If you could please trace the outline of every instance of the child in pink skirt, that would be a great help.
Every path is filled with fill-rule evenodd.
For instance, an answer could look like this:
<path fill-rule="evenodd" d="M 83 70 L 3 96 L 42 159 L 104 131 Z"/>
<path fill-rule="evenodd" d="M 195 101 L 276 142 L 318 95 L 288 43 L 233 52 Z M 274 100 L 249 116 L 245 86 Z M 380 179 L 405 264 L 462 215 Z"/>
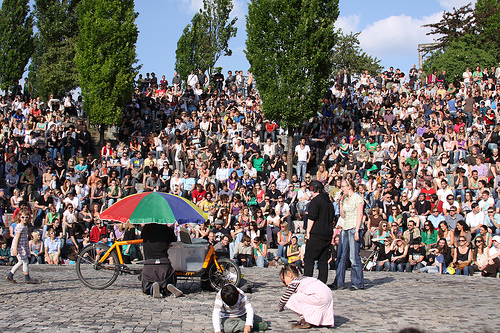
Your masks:
<path fill-rule="evenodd" d="M 299 322 L 292 324 L 292 328 L 298 328 L 305 329 L 314 326 L 327 326 L 334 327 L 334 321 L 333 298 L 332 292 L 328 286 L 315 278 L 309 277 L 300 277 L 297 269 L 293 266 L 287 265 L 281 269 L 280 278 L 287 287 L 285 293 L 280 300 L 279 305 L 279 312 L 283 311 L 285 306 L 299 315 Z"/>

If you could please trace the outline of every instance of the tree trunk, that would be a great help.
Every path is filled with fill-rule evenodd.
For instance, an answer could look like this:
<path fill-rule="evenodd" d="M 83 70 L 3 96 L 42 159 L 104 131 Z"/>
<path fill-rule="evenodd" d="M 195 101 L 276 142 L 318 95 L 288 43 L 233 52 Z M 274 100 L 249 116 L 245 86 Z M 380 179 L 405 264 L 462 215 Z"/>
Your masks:
<path fill-rule="evenodd" d="M 104 145 L 105 139 L 105 135 L 106 125 L 102 124 L 99 127 L 99 133 L 100 137 L 99 142 L 100 147 L 103 147 Z"/>
<path fill-rule="evenodd" d="M 293 168 L 294 149 L 293 144 L 294 132 L 294 128 L 293 128 L 289 126 L 288 128 L 287 137 L 287 162 L 288 160 L 287 167 L 287 178 L 292 182 Z"/>

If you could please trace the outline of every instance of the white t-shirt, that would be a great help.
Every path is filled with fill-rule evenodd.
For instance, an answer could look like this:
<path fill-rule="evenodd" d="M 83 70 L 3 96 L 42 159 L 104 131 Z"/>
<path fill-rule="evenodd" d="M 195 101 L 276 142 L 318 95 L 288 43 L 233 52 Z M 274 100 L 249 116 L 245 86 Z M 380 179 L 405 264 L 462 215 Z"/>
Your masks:
<path fill-rule="evenodd" d="M 478 214 L 474 214 L 473 212 L 469 212 L 467 215 L 466 220 L 467 225 L 471 228 L 475 228 L 483 224 L 484 224 L 484 214 L 481 210 Z"/>
<path fill-rule="evenodd" d="M 436 194 L 437 194 L 439 198 L 442 202 L 446 202 L 446 197 L 449 195 L 453 195 L 453 193 L 451 189 L 447 188 L 444 191 L 441 187 L 437 192 Z"/>
<path fill-rule="evenodd" d="M 310 152 L 310 147 L 307 145 L 306 144 L 302 149 L 300 145 L 297 145 L 295 149 L 296 154 L 297 153 L 299 163 L 300 162 L 306 162 L 308 157 L 308 153 Z"/>
<path fill-rule="evenodd" d="M 484 199 L 481 199 L 478 203 L 482 211 L 486 213 L 489 207 L 493 206 L 494 204 L 494 199 L 491 197 L 489 197 L 485 202 Z"/>
<path fill-rule="evenodd" d="M 66 217 L 66 222 L 71 225 L 72 224 L 76 222 L 74 213 L 70 213 L 69 210 L 65 210 L 63 214 L 64 217 Z"/>

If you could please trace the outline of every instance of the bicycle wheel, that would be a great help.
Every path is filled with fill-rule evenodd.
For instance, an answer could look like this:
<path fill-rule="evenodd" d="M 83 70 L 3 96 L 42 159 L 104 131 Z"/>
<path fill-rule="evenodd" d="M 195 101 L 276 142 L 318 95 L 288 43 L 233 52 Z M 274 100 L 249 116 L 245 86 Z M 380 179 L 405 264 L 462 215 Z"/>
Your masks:
<path fill-rule="evenodd" d="M 78 277 L 83 284 L 92 289 L 104 289 L 112 285 L 117 278 L 119 273 L 119 263 L 116 251 L 113 251 L 105 261 L 101 263 L 98 262 L 100 257 L 106 253 L 110 248 L 107 244 L 95 243 L 87 246 L 79 253 L 76 262 L 76 269 Z"/>
<path fill-rule="evenodd" d="M 231 284 L 238 287 L 241 281 L 241 273 L 239 267 L 231 260 L 226 258 L 222 258 L 217 260 L 222 272 L 219 271 L 214 262 L 209 268 L 208 275 L 208 279 L 212 288 L 217 291 L 221 289 L 225 284 Z"/>

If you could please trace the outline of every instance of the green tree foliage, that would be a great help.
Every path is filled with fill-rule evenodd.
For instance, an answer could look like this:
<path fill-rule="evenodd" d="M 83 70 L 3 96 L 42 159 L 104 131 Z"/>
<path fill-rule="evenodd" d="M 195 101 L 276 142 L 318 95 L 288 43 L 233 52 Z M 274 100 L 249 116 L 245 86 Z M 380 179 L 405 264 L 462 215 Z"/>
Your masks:
<path fill-rule="evenodd" d="M 84 106 L 92 124 L 101 124 L 101 142 L 105 131 L 103 125 L 120 124 L 122 120 L 123 109 L 131 97 L 134 90 L 133 83 L 139 69 L 136 65 L 136 43 L 138 35 L 138 31 L 135 21 L 138 14 L 134 11 L 134 0 L 82 0 L 77 7 L 79 32 L 75 61 L 79 75 L 79 81 L 84 100 Z"/>
<path fill-rule="evenodd" d="M 0 87 L 5 90 L 15 82 L 17 83 L 21 79 L 33 51 L 33 19 L 30 13 L 29 0 L 3 0 L 0 12 Z"/>
<path fill-rule="evenodd" d="M 228 45 L 230 38 L 236 36 L 237 30 L 235 26 L 237 19 L 236 17 L 230 20 L 230 15 L 233 8 L 233 4 L 232 0 L 203 0 L 203 7 L 200 12 L 195 14 L 191 22 L 184 30 L 177 44 L 175 69 L 184 80 L 192 69 L 200 68 L 208 71 L 210 77 L 214 67 L 218 60 L 222 56 L 231 56 L 232 52 Z"/>
<path fill-rule="evenodd" d="M 500 54 L 497 50 L 500 46 L 500 0 L 478 0 L 474 8 L 469 4 L 458 9 L 453 8 L 453 12 L 445 12 L 441 21 L 436 23 L 424 25 L 433 29 L 427 34 L 440 36 L 435 40 L 438 44 L 427 49 L 434 50 L 424 62 L 424 70 L 428 73 L 434 69 L 447 71 L 447 83 L 461 78 L 466 67 L 474 68 L 479 64 L 482 68 L 494 65 L 500 60 Z"/>
<path fill-rule="evenodd" d="M 200 67 L 203 71 L 206 67 L 202 60 L 202 54 L 203 36 L 200 32 L 202 29 L 202 14 L 196 13 L 192 19 L 190 24 L 185 27 L 182 34 L 177 43 L 175 68 L 181 78 L 185 81 L 191 70 L 193 70 Z"/>
<path fill-rule="evenodd" d="M 445 51 L 436 50 L 424 63 L 424 71 L 427 73 L 431 73 L 435 68 L 439 71 L 446 70 L 446 79 L 447 83 L 463 80 L 463 73 L 468 66 L 472 70 L 474 70 L 477 64 L 489 67 L 496 64 L 495 53 L 491 51 L 485 50 L 480 46 L 473 35 L 467 35 L 457 40 L 450 42 Z"/>
<path fill-rule="evenodd" d="M 335 71 L 347 69 L 352 73 L 356 73 L 358 74 L 363 73 L 367 69 L 371 75 L 375 75 L 381 71 L 383 67 L 380 64 L 380 60 L 369 55 L 364 52 L 359 45 L 359 32 L 356 33 L 344 34 L 341 29 L 337 30 L 338 40 L 334 48 L 333 62 Z"/>
<path fill-rule="evenodd" d="M 498 50 L 500 47 L 500 0 L 477 0 L 475 7 L 475 19 L 477 23 L 477 28 L 479 31 L 480 40 L 484 43 L 486 48 Z M 496 60 L 500 62 L 500 55 L 497 50 Z"/>
<path fill-rule="evenodd" d="M 439 22 L 423 25 L 423 27 L 430 27 L 431 31 L 426 34 L 429 35 L 434 35 L 439 37 L 435 39 L 436 44 L 425 48 L 430 51 L 435 50 L 443 50 L 452 42 L 468 34 L 474 34 L 477 32 L 474 11 L 470 3 L 457 9 L 454 7 L 452 12 L 444 12 L 442 18 Z"/>
<path fill-rule="evenodd" d="M 280 125 L 288 129 L 288 147 L 292 147 L 294 129 L 300 126 L 304 121 L 312 116 L 320 107 L 320 101 L 327 83 L 328 77 L 333 68 L 333 50 L 337 39 L 334 30 L 334 23 L 339 15 L 338 1 L 300 0 L 251 0 L 249 4 L 246 26 L 247 30 L 246 56 L 251 66 L 263 104 L 263 112 L 268 119 L 280 121 Z M 291 162 L 287 173 L 291 176 Z M 293 149 L 288 149 L 289 158 Z"/>
<path fill-rule="evenodd" d="M 77 81 L 78 77 L 75 63 L 74 62 L 76 42 L 78 31 L 76 8 L 79 0 L 35 0 L 34 11 L 36 22 L 37 32 L 35 35 L 35 50 L 31 60 L 29 78 L 36 90 L 35 94 L 45 99 L 49 98 L 50 93 L 60 97 L 71 90 L 77 87 L 78 83 Z"/>

